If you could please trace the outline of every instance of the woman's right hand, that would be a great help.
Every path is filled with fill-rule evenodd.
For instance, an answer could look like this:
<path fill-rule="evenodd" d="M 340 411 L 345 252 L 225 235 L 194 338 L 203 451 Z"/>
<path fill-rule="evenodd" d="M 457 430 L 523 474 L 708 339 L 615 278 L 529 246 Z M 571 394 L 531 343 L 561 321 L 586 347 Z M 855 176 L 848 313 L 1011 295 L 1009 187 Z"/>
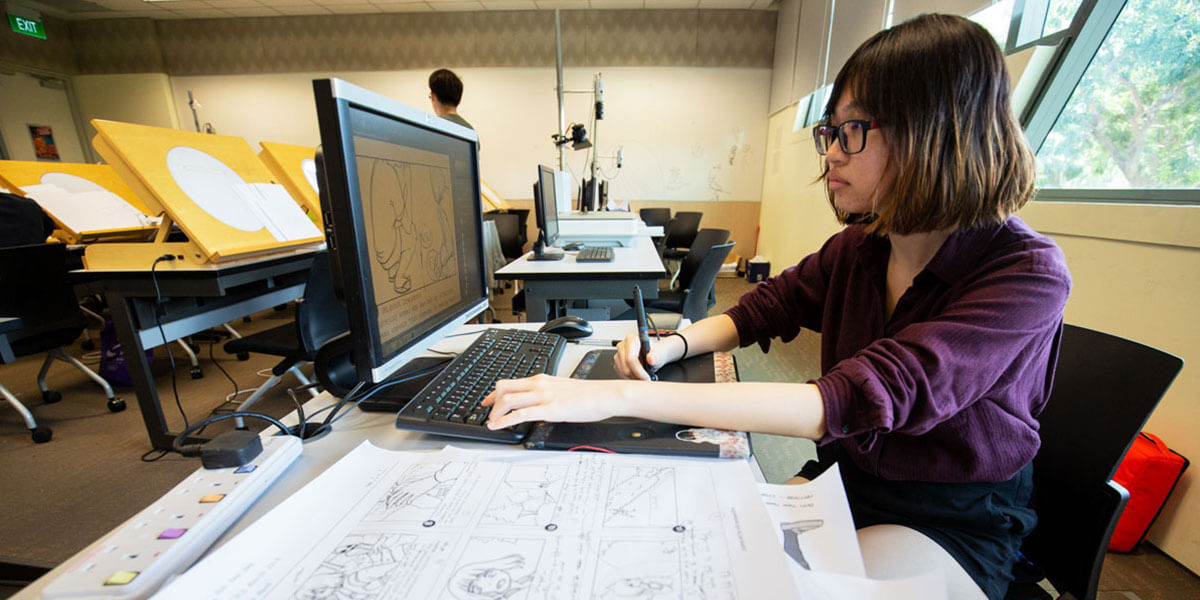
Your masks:
<path fill-rule="evenodd" d="M 615 370 L 622 378 L 629 379 L 651 381 L 650 375 L 641 365 L 638 357 L 641 347 L 639 339 L 636 333 L 629 333 L 617 346 L 616 354 L 614 358 Z M 682 355 L 684 349 L 681 340 L 674 336 L 670 336 L 653 343 L 646 361 L 656 370 L 669 363 L 678 360 Z"/>

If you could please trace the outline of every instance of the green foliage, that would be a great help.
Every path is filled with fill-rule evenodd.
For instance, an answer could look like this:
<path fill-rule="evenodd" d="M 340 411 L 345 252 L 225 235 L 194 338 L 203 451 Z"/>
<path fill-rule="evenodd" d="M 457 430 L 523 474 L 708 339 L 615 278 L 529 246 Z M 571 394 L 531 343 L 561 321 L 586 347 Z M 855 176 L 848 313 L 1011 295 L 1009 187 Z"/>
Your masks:
<path fill-rule="evenodd" d="M 1117 188 L 1200 187 L 1200 3 L 1193 0 L 1129 0 L 1071 97 L 1039 153 L 1040 187 L 1085 188 Z"/>

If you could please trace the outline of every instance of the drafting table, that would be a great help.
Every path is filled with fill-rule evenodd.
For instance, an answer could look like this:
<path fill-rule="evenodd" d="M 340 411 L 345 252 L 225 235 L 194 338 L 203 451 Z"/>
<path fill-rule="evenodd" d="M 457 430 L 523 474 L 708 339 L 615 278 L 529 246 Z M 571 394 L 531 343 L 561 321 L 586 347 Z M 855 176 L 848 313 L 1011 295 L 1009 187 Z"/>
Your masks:
<path fill-rule="evenodd" d="M 638 235 L 633 246 L 628 248 L 613 248 L 614 260 L 610 262 L 580 263 L 575 262 L 575 253 L 568 252 L 561 261 L 530 261 L 531 252 L 495 272 L 496 280 L 522 280 L 526 298 L 527 320 L 531 322 L 545 321 L 560 316 L 551 304 L 561 300 L 614 299 L 633 299 L 633 286 L 639 287 L 645 300 L 658 298 L 658 280 L 667 276 L 667 272 L 650 237 Z"/>
<path fill-rule="evenodd" d="M 301 250 L 257 260 L 240 261 L 227 266 L 191 269 L 161 269 L 152 275 L 149 269 L 130 271 L 83 270 L 70 272 L 75 284 L 105 295 L 152 446 L 160 450 L 169 450 L 177 434 L 169 431 L 150 367 L 144 351 L 250 314 L 292 301 L 302 296 L 312 261 L 314 250 Z M 155 279 L 163 301 L 163 314 L 156 318 L 157 301 Z"/>
<path fill-rule="evenodd" d="M 305 443 L 300 457 L 214 545 L 219 546 L 268 512 L 332 465 L 365 440 L 381 448 L 393 450 L 439 450 L 447 445 L 473 449 L 514 450 L 521 446 L 471 441 L 398 430 L 394 427 L 394 415 L 389 413 L 369 413 L 353 409 L 334 424 L 330 433 Z M 81 557 L 94 552 L 97 540 L 12 597 L 21 600 L 38 598 L 41 590 L 48 582 L 71 566 Z M 595 331 L 591 339 L 621 339 L 636 328 L 633 321 L 608 321 L 594 323 Z M 557 369 L 557 375 L 568 376 L 588 351 L 596 349 L 595 345 L 567 344 Z M 434 346 L 438 351 L 457 352 L 465 349 L 473 340 L 474 336 L 457 336 L 447 338 Z M 326 392 L 304 404 L 305 414 L 311 414 L 337 400 Z M 501 327 L 537 329 L 542 323 L 501 324 Z M 460 331 L 480 331 L 497 325 L 466 325 Z M 751 466 L 756 478 L 762 481 L 761 472 L 755 459 L 750 457 Z M 295 411 L 281 419 L 285 425 L 297 424 Z M 274 428 L 264 429 L 264 435 L 272 435 Z"/>

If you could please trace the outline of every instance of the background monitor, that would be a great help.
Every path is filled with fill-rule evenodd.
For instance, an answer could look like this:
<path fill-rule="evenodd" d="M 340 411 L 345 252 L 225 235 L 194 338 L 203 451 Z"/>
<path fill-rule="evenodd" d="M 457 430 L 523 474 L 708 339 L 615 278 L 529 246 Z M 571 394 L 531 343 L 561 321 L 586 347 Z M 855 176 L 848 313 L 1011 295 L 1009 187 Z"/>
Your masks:
<path fill-rule="evenodd" d="M 323 156 L 322 211 L 335 285 L 346 304 L 355 369 L 360 380 L 378 384 L 487 307 L 476 132 L 337 79 L 313 81 Z"/>
<path fill-rule="evenodd" d="M 553 246 L 557 240 L 559 232 L 557 213 L 558 209 L 554 176 L 554 172 L 551 168 L 544 165 L 538 165 L 538 181 L 539 193 L 535 197 L 537 225 L 544 235 L 544 242 L 546 246 Z"/>

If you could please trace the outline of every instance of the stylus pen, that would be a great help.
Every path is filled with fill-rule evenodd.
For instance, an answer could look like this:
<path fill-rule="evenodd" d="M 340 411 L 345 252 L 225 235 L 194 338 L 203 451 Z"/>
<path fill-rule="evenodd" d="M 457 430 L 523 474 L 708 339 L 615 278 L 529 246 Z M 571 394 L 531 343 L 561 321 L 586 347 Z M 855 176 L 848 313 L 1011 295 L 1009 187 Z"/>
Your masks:
<path fill-rule="evenodd" d="M 648 355 L 650 348 L 650 341 L 645 310 L 643 302 L 643 297 L 639 286 L 634 286 L 634 304 L 637 323 L 637 330 L 640 344 L 639 355 L 639 362 L 643 368 L 649 375 L 651 380 L 658 380 L 655 372 L 648 363 Z"/>
<path fill-rule="evenodd" d="M 588 345 L 610 347 L 614 347 L 618 345 L 621 340 L 597 339 L 576 339 L 574 340 L 568 340 L 568 343 L 573 343 L 583 345 Z"/>

